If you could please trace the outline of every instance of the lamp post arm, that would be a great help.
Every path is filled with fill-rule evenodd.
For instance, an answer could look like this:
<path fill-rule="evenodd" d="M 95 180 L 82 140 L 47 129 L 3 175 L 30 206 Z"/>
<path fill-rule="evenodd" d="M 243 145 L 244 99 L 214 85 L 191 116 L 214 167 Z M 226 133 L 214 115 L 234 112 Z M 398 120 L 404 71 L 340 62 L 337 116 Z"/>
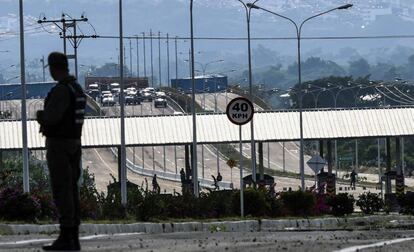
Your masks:
<path fill-rule="evenodd" d="M 307 18 L 301 22 L 299 29 L 299 34 L 301 34 L 301 31 L 304 24 L 310 20 L 315 18 L 326 14 L 330 12 L 334 11 L 338 9 L 338 7 L 331 9 L 317 14 Z"/>
<path fill-rule="evenodd" d="M 292 19 L 283 15 L 277 13 L 270 10 L 266 9 L 262 7 L 256 6 L 258 8 L 264 11 L 277 16 L 281 18 L 285 19 L 289 21 L 295 26 L 296 30 L 297 36 L 300 37 L 300 29 L 298 27 L 297 23 Z M 253 4 L 254 6 L 254 3 Z"/>

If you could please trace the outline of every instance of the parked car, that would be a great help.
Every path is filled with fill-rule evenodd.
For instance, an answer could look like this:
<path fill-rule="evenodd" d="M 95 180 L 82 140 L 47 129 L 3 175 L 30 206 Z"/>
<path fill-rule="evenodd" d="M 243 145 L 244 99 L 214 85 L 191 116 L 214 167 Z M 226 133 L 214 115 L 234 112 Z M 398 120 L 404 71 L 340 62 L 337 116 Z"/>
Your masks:
<path fill-rule="evenodd" d="M 161 97 L 157 97 L 154 101 L 154 107 L 157 108 L 166 108 L 167 106 L 167 102 L 165 98 Z"/>

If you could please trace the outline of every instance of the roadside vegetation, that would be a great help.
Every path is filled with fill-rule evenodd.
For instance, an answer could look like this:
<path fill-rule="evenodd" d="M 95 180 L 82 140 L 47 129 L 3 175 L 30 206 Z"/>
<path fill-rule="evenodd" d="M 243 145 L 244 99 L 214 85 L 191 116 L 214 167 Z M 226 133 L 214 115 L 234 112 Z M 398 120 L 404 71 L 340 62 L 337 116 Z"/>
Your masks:
<path fill-rule="evenodd" d="M 137 221 L 203 220 L 236 219 L 240 216 L 240 190 L 205 191 L 201 193 L 199 198 L 194 198 L 190 193 L 163 194 L 148 189 L 148 184 L 137 185 L 128 182 L 128 203 L 125 208 L 121 203 L 120 186 L 115 177 L 109 185 L 107 193 L 99 192 L 95 186 L 95 177 L 87 170 L 83 170 L 83 181 L 80 189 L 81 203 L 81 213 L 83 221 L 105 222 L 116 222 L 127 223 Z M 278 192 L 265 188 L 247 188 L 244 193 L 245 209 L 246 218 L 312 217 L 329 215 L 338 216 L 349 215 L 353 213 L 355 204 L 366 214 L 373 214 L 383 210 L 384 205 L 379 195 L 371 193 L 362 194 L 356 201 L 352 196 L 345 193 L 332 196 L 310 192 L 294 191 Z M 49 223 L 56 221 L 58 217 L 56 209 L 51 196 L 46 168 L 42 163 L 31 162 L 31 194 L 22 192 L 21 160 L 13 155 L 6 159 L 0 172 L 0 220 L 4 222 Z M 407 194 L 407 198 L 401 198 L 401 203 L 405 205 L 402 209 L 403 213 L 413 214 L 412 194 Z"/>

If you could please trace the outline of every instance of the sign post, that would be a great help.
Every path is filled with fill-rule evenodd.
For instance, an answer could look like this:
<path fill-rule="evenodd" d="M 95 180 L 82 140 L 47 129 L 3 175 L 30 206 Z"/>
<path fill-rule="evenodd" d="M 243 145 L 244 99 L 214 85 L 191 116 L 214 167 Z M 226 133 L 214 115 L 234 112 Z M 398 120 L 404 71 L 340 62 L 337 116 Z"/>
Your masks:
<path fill-rule="evenodd" d="M 307 163 L 308 165 L 315 173 L 315 189 L 316 189 L 318 185 L 317 184 L 317 175 L 319 171 L 323 169 L 326 163 L 326 162 L 323 158 L 318 155 L 314 155 Z"/>
<path fill-rule="evenodd" d="M 229 120 L 234 124 L 239 125 L 239 135 L 240 143 L 239 141 L 240 155 L 239 165 L 240 173 L 240 205 L 241 217 L 244 218 L 244 197 L 243 193 L 244 189 L 243 176 L 243 169 L 242 164 L 243 160 L 242 131 L 242 126 L 246 124 L 252 120 L 254 112 L 254 108 L 252 102 L 246 98 L 242 97 L 238 97 L 230 101 L 226 109 L 226 113 Z"/>

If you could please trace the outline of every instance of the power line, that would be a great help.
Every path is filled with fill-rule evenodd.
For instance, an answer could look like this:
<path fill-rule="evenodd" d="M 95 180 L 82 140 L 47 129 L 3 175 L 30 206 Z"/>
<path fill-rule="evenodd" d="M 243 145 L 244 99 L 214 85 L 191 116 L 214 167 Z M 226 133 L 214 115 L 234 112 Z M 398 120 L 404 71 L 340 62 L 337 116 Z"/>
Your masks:
<path fill-rule="evenodd" d="M 377 39 L 414 39 L 414 35 L 375 35 L 373 36 L 321 36 L 303 37 L 300 39 L 307 40 L 354 40 Z M 195 37 L 194 40 L 226 40 L 230 41 L 241 40 L 247 40 L 247 38 L 241 37 Z M 252 37 L 251 40 L 271 40 L 269 41 L 278 40 L 297 40 L 297 37 Z M 119 39 L 119 36 L 103 35 L 97 35 L 96 38 L 107 39 Z M 157 36 L 140 36 L 140 38 L 147 39 L 154 39 L 159 37 Z M 177 40 L 189 40 L 191 37 L 181 37 L 177 36 Z M 136 39 L 138 36 L 125 36 L 124 39 Z M 164 35 L 161 39 L 168 39 Z"/>

